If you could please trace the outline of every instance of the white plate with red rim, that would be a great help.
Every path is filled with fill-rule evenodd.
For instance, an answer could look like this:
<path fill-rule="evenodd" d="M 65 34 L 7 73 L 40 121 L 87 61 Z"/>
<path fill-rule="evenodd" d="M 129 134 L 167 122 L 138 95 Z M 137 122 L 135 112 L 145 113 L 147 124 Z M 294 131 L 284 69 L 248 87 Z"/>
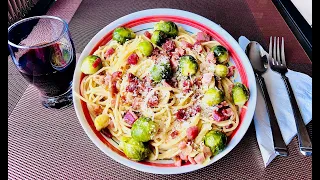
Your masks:
<path fill-rule="evenodd" d="M 225 149 L 220 153 L 212 158 L 208 164 L 204 165 L 194 165 L 186 163 L 179 167 L 175 167 L 173 160 L 146 161 L 140 162 L 129 160 L 118 148 L 118 144 L 111 139 L 106 137 L 95 129 L 92 119 L 89 114 L 85 103 L 74 95 L 73 96 L 74 107 L 78 118 L 82 126 L 86 133 L 96 146 L 107 155 L 116 161 L 127 166 L 140 171 L 158 174 L 176 174 L 190 172 L 207 166 L 217 161 L 230 152 L 240 141 L 246 132 L 252 120 L 256 104 L 256 85 L 254 73 L 250 63 L 246 55 L 237 42 L 230 34 L 217 24 L 208 19 L 196 14 L 182 10 L 172 9 L 149 9 L 133 13 L 120 18 L 111 23 L 98 32 L 90 41 L 82 52 L 76 67 L 73 80 L 73 91 L 80 94 L 80 84 L 81 80 L 84 76 L 80 70 L 82 60 L 88 55 L 92 54 L 99 47 L 109 42 L 112 38 L 112 33 L 114 29 L 120 26 L 130 27 L 137 34 L 143 33 L 144 31 L 153 29 L 153 25 L 160 20 L 174 21 L 178 26 L 182 26 L 185 30 L 191 33 L 195 33 L 202 31 L 210 35 L 224 46 L 229 51 L 231 63 L 236 66 L 235 81 L 241 82 L 247 86 L 250 91 L 250 97 L 247 103 L 245 104 L 247 108 L 242 108 L 240 115 L 240 124 L 234 132 L 229 138 L 229 141 Z"/>

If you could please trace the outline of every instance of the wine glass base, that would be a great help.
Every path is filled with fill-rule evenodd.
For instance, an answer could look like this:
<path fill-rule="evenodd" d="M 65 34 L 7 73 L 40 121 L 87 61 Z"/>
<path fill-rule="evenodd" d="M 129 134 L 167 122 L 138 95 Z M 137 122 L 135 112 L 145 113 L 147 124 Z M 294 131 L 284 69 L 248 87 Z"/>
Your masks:
<path fill-rule="evenodd" d="M 59 109 L 70 106 L 73 102 L 72 95 L 72 88 L 70 88 L 67 92 L 59 96 L 51 97 L 45 96 L 41 96 L 41 102 L 44 107 L 48 108 Z"/>

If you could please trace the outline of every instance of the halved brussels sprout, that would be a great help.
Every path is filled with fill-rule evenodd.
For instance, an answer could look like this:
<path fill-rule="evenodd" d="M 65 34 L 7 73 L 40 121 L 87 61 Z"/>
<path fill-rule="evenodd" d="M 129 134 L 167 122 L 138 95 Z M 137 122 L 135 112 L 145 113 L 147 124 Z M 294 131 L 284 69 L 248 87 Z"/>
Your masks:
<path fill-rule="evenodd" d="M 120 27 L 116 28 L 113 32 L 113 40 L 115 40 L 120 44 L 122 44 L 131 39 L 135 38 L 136 35 L 135 34 L 131 29 L 123 27 Z"/>
<path fill-rule="evenodd" d="M 181 56 L 179 60 L 179 69 L 180 73 L 184 76 L 188 76 L 196 74 L 196 73 L 198 69 L 198 65 L 194 57 L 190 55 L 183 55 L 185 56 Z"/>
<path fill-rule="evenodd" d="M 139 43 L 137 49 L 138 47 L 138 49 L 142 54 L 146 56 L 150 56 L 152 53 L 153 49 L 153 45 L 148 41 L 143 41 Z"/>
<path fill-rule="evenodd" d="M 217 66 L 216 64 L 215 71 L 216 72 L 214 72 L 216 76 L 220 77 L 221 78 L 226 77 L 228 73 L 228 67 L 224 65 L 220 64 L 218 64 Z"/>
<path fill-rule="evenodd" d="M 102 114 L 98 116 L 94 119 L 94 124 L 95 126 L 97 131 L 99 131 L 104 128 L 108 126 L 110 120 L 109 116 L 105 115 L 106 114 Z"/>
<path fill-rule="evenodd" d="M 163 79 L 168 79 L 172 76 L 172 72 L 171 68 L 170 63 L 169 61 L 164 61 L 162 62 L 158 62 L 160 63 L 156 64 L 152 67 L 150 72 L 152 80 L 157 83 L 161 81 Z"/>
<path fill-rule="evenodd" d="M 210 148 L 212 152 L 213 155 L 216 155 L 223 150 L 226 146 L 227 141 L 227 137 L 226 134 L 221 131 L 217 130 L 211 130 L 205 135 L 204 140 L 204 144 Z"/>
<path fill-rule="evenodd" d="M 148 157 L 148 156 L 151 152 L 151 151 L 147 145 L 146 145 L 142 142 L 136 141 L 135 139 L 126 137 L 122 137 L 119 144 L 119 148 L 122 149 L 122 150 L 127 157 L 132 160 L 139 161 L 143 160 Z"/>
<path fill-rule="evenodd" d="M 157 30 L 155 30 L 152 35 L 151 38 L 151 42 L 159 46 L 163 43 L 165 42 L 167 36 L 166 35 L 163 31 Z"/>
<path fill-rule="evenodd" d="M 152 139 L 153 137 L 156 133 L 158 129 L 158 127 L 156 123 L 149 118 L 147 117 L 141 116 L 140 118 L 136 120 L 132 126 L 131 130 L 131 134 L 132 138 L 138 141 L 142 142 L 146 142 Z"/>
<path fill-rule="evenodd" d="M 81 71 L 85 74 L 93 74 L 97 72 L 102 66 L 102 62 L 100 58 L 100 57 L 94 55 L 90 55 L 86 57 L 85 57 L 82 63 L 81 67 Z"/>
<path fill-rule="evenodd" d="M 229 54 L 227 50 L 224 46 L 220 45 L 215 45 L 217 46 L 213 46 L 210 50 L 214 53 L 214 55 L 219 63 L 224 64 L 228 62 L 229 60 Z"/>
<path fill-rule="evenodd" d="M 166 35 L 167 33 L 168 37 L 176 37 L 178 34 L 178 27 L 174 22 L 170 21 L 161 21 L 157 23 L 156 23 L 154 27 L 154 30 L 158 30 L 163 31 Z"/>
<path fill-rule="evenodd" d="M 208 105 L 209 106 L 217 105 L 218 104 L 224 100 L 224 96 L 223 92 L 215 88 L 210 88 L 204 95 L 202 99 L 202 101 Z"/>
<path fill-rule="evenodd" d="M 239 82 L 236 82 L 233 87 L 232 90 L 232 97 L 235 104 L 235 105 L 242 106 L 244 105 L 249 98 L 249 93 L 250 95 L 248 88 L 243 84 Z"/>

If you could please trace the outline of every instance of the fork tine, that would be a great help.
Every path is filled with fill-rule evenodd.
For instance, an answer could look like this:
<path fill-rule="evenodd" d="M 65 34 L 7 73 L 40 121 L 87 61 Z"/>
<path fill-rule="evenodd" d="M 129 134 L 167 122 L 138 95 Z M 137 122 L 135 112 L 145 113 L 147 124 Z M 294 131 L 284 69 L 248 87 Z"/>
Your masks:
<path fill-rule="evenodd" d="M 280 38 L 278 36 L 277 39 L 277 60 L 280 65 L 281 65 L 280 52 L 280 46 L 279 42 Z"/>
<path fill-rule="evenodd" d="M 282 65 L 285 66 L 286 66 L 285 56 L 284 47 L 284 39 L 282 36 L 281 50 L 281 57 Z"/>
<path fill-rule="evenodd" d="M 269 61 L 271 61 L 273 66 L 274 65 L 275 65 L 274 59 L 272 57 L 272 36 L 270 36 L 269 50 L 269 56 L 268 54 L 269 59 L 268 57 Z"/>
<path fill-rule="evenodd" d="M 273 57 L 275 61 L 275 64 L 278 65 L 278 61 L 276 57 L 276 37 L 274 37 L 273 48 Z"/>

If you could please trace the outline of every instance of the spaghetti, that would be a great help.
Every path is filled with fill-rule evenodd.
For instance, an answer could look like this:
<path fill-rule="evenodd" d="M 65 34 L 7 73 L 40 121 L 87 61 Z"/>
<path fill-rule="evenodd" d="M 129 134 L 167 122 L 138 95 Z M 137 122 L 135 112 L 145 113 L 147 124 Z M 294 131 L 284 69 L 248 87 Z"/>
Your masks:
<path fill-rule="evenodd" d="M 98 48 L 93 55 L 100 57 L 103 67 L 93 74 L 87 75 L 81 80 L 80 93 L 75 95 L 85 102 L 93 119 L 103 114 L 109 119 L 103 126 L 112 136 L 117 141 L 121 141 L 122 137 L 131 138 L 131 127 L 135 120 L 140 116 L 148 117 L 157 124 L 157 131 L 148 143 L 152 152 L 148 155 L 149 160 L 172 159 L 178 162 L 182 159 L 193 163 L 204 162 L 199 158 L 200 154 L 209 159 L 212 153 L 208 153 L 203 140 L 206 134 L 211 130 L 216 129 L 229 136 L 239 126 L 239 111 L 241 107 L 235 105 L 232 98 L 231 90 L 233 86 L 233 75 L 234 67 L 227 63 L 228 75 L 223 78 L 216 76 L 215 69 L 217 64 L 217 59 L 210 49 L 221 44 L 213 39 L 202 40 L 201 36 L 207 38 L 205 33 L 189 34 L 182 27 L 178 27 L 178 35 L 174 38 L 168 38 L 162 46 L 152 43 L 153 51 L 149 57 L 138 51 L 138 44 L 144 41 L 152 42 L 146 33 L 139 35 L 121 44 L 114 40 Z M 155 65 L 163 61 L 169 61 L 173 72 L 169 79 L 164 79 L 157 83 L 153 82 L 150 72 Z M 195 58 L 198 68 L 197 72 L 191 76 L 182 76 L 179 70 L 179 57 L 189 55 Z M 224 92 L 224 100 L 215 105 L 209 105 L 203 102 L 204 93 L 213 88 Z M 133 53 L 138 60 L 136 64 L 127 63 Z M 133 122 L 129 121 L 125 117 L 129 113 L 133 118 Z M 197 129 L 196 135 L 190 139 L 195 131 L 189 129 Z"/>

